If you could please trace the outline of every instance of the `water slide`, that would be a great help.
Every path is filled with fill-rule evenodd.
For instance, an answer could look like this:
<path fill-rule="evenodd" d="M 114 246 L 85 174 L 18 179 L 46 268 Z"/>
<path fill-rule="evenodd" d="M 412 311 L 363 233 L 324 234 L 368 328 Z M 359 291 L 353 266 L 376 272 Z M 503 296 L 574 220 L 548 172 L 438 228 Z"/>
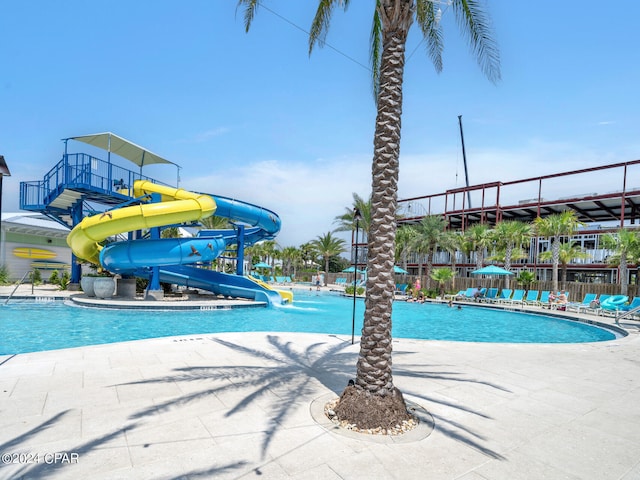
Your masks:
<path fill-rule="evenodd" d="M 280 303 L 292 301 L 292 293 L 288 291 L 278 291 L 263 283 L 249 277 L 221 273 L 194 267 L 188 264 L 212 261 L 225 251 L 227 245 L 237 242 L 237 230 L 215 230 L 201 231 L 197 237 L 187 238 L 145 239 L 115 242 L 103 247 L 99 243 L 112 236 L 133 231 L 197 221 L 214 214 L 248 225 L 244 230 L 244 242 L 249 245 L 261 240 L 274 238 L 280 229 L 280 221 L 275 213 L 260 207 L 228 198 L 191 192 L 146 181 L 135 181 L 132 194 L 137 198 L 154 194 L 160 195 L 160 202 L 126 206 L 84 218 L 68 235 L 67 242 L 76 256 L 92 263 L 100 265 L 111 272 L 148 278 L 150 274 L 150 267 L 160 267 L 160 281 L 207 290 L 217 294 L 246 298 L 269 303 Z"/>

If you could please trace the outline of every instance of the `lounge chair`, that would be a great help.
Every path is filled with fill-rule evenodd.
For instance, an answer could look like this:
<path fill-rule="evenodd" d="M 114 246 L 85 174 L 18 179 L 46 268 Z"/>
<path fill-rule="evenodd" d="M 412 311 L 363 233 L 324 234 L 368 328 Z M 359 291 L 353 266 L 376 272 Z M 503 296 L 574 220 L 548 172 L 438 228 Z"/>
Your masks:
<path fill-rule="evenodd" d="M 399 282 L 396 286 L 395 294 L 402 295 L 406 295 L 406 291 L 408 286 L 409 285 L 405 283 L 401 284 Z"/>
<path fill-rule="evenodd" d="M 522 303 L 525 305 L 536 304 L 537 304 L 538 300 L 539 292 L 538 290 L 529 290 L 526 295 Z"/>
<path fill-rule="evenodd" d="M 631 302 L 627 305 L 622 306 L 620 309 L 621 311 L 625 312 L 626 316 L 631 316 L 629 317 L 637 318 L 640 313 L 640 297 L 634 297 Z"/>
<path fill-rule="evenodd" d="M 465 290 L 461 295 L 460 292 L 456 295 L 455 299 L 468 299 L 473 298 L 473 295 L 476 290 L 475 288 L 471 287 Z"/>
<path fill-rule="evenodd" d="M 586 293 L 582 301 L 583 302 L 569 302 L 566 307 L 567 311 L 572 311 L 580 312 L 580 309 L 589 307 L 592 301 L 596 300 L 598 294 L 592 293 Z"/>
<path fill-rule="evenodd" d="M 536 303 L 537 306 L 544 306 L 548 304 L 549 303 L 549 299 L 550 291 L 542 291 Z"/>
<path fill-rule="evenodd" d="M 487 289 L 482 287 L 479 291 L 477 288 L 470 288 L 465 292 L 464 297 L 464 298 L 468 300 L 479 301 L 485 296 Z"/>
<path fill-rule="evenodd" d="M 495 302 L 500 303 L 509 300 L 513 291 L 512 289 L 502 289 L 499 295 L 495 298 Z"/>
<path fill-rule="evenodd" d="M 491 302 L 495 300 L 497 296 L 498 292 L 498 288 L 489 288 L 483 298 L 483 300 Z"/>
<path fill-rule="evenodd" d="M 444 298 L 447 299 L 456 299 L 463 296 L 465 292 L 465 290 L 461 290 L 454 294 L 445 294 Z"/>
<path fill-rule="evenodd" d="M 602 312 L 601 303 L 608 298 L 613 295 L 607 294 L 601 294 L 594 302 L 589 304 L 588 306 L 582 307 L 579 309 L 585 313 L 590 313 L 599 315 L 603 313 Z"/>
<path fill-rule="evenodd" d="M 511 304 L 517 303 L 521 304 L 523 303 L 524 295 L 525 292 L 524 289 L 516 289 L 515 291 L 514 289 L 512 296 L 503 300 L 501 300 L 502 303 Z"/>
<path fill-rule="evenodd" d="M 598 313 L 601 315 L 613 315 L 617 316 L 618 312 L 621 311 L 628 300 L 628 297 L 623 295 L 614 295 L 609 297 L 609 302 L 602 300 L 600 303 L 600 310 Z"/>
<path fill-rule="evenodd" d="M 619 309 L 625 311 L 630 311 L 640 307 L 640 297 L 634 297 L 628 305 L 624 305 Z"/>

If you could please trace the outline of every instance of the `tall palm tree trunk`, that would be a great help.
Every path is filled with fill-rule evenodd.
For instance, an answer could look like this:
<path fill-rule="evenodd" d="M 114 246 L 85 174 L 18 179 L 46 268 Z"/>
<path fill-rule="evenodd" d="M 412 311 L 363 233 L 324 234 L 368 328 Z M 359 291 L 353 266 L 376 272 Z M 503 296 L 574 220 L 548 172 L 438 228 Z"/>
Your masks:
<path fill-rule="evenodd" d="M 380 76 L 380 87 L 375 132 L 372 174 L 371 222 L 368 234 L 368 273 L 364 319 L 355 384 L 345 389 L 335 410 L 338 417 L 354 423 L 360 428 L 393 427 L 410 418 L 401 392 L 394 387 L 392 375 L 392 346 L 391 327 L 392 303 L 395 287 L 393 266 L 394 262 L 401 117 L 402 109 L 402 85 L 404 68 L 406 40 L 412 16 L 412 1 L 388 2 L 395 7 L 382 5 L 378 8 L 383 24 L 389 28 L 384 28 Z"/>
<path fill-rule="evenodd" d="M 552 247 L 552 288 L 554 292 L 558 292 L 559 284 L 559 278 L 558 272 L 559 268 L 560 246 L 560 240 L 557 236 L 554 240 Z"/>

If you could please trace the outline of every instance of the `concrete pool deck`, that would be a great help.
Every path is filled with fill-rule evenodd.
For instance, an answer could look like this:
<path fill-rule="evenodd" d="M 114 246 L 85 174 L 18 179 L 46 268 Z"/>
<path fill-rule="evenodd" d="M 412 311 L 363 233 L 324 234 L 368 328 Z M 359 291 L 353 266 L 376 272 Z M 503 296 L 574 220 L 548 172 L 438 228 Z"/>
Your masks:
<path fill-rule="evenodd" d="M 435 427 L 423 435 L 391 438 L 343 433 L 317 421 L 317 407 L 338 395 L 354 375 L 359 346 L 345 336 L 289 333 L 235 333 L 190 335 L 0 357 L 0 479 L 18 478 L 167 479 L 237 478 L 322 479 L 461 479 L 465 480 L 536 479 L 640 479 L 640 336 L 637 322 L 628 322 L 629 336 L 601 343 L 543 345 L 471 343 L 394 339 L 394 381 L 409 401 L 430 413 Z M 614 319 L 590 316 L 611 323 Z"/>

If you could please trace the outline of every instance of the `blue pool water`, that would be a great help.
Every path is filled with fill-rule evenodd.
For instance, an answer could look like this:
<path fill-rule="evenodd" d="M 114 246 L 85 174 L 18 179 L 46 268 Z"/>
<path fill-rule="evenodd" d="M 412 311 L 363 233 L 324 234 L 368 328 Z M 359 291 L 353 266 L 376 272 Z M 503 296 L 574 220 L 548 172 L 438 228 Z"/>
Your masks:
<path fill-rule="evenodd" d="M 0 354 L 4 355 L 167 336 L 227 332 L 263 331 L 280 332 L 300 332 L 351 335 L 353 299 L 324 292 L 296 292 L 294 305 L 266 308 L 248 308 L 208 311 L 141 311 L 86 308 L 65 305 L 61 302 L 41 303 L 23 303 L 13 302 L 0 306 Z M 439 304 L 396 302 L 393 308 L 393 337 L 400 338 L 509 343 L 575 343 L 613 340 L 615 335 L 609 331 L 577 322 L 562 320 L 547 316 L 469 306 L 465 306 L 460 310 Z M 355 334 L 359 338 L 364 312 L 364 302 L 359 298 L 356 303 L 356 321 Z"/>

